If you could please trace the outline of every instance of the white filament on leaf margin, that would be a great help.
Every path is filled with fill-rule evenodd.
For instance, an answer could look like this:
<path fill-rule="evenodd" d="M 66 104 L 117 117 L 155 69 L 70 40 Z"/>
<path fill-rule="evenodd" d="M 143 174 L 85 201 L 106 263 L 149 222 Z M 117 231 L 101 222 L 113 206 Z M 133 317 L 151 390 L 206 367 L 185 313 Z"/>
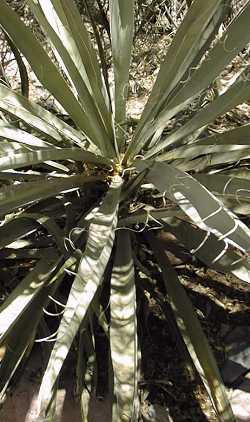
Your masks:
<path fill-rule="evenodd" d="M 223 195 L 226 195 L 226 190 L 228 187 L 228 186 L 235 178 L 233 178 L 233 177 L 229 179 L 226 183 L 223 189 Z"/>
<path fill-rule="evenodd" d="M 43 311 L 46 315 L 51 316 L 59 316 L 63 314 L 64 313 L 64 309 L 61 311 L 57 313 L 52 313 L 48 311 L 44 308 L 43 307 Z"/>
<path fill-rule="evenodd" d="M 37 339 L 36 338 L 34 342 L 38 343 L 43 342 L 51 342 L 56 341 L 57 337 L 54 336 L 57 336 L 58 332 L 58 328 L 55 332 L 48 336 L 43 338 Z"/>
<path fill-rule="evenodd" d="M 223 250 L 222 250 L 218 256 L 213 259 L 212 263 L 214 263 L 221 259 L 224 256 L 228 249 L 229 245 L 227 242 L 224 242 L 225 246 Z"/>
<path fill-rule="evenodd" d="M 205 244 L 209 237 L 211 233 L 207 231 L 205 236 L 204 238 L 198 246 L 198 247 L 195 248 L 190 250 L 191 253 L 194 254 L 199 251 L 200 247 L 201 249 L 204 244 Z"/>
<path fill-rule="evenodd" d="M 147 210 L 146 221 L 145 219 L 144 226 L 140 229 L 133 229 L 129 227 L 123 226 L 125 227 L 119 227 L 115 228 L 115 231 L 122 230 L 126 230 L 131 231 L 136 233 L 140 233 L 144 231 L 148 226 L 148 221 L 149 223 L 150 219 L 156 222 L 160 226 L 150 227 L 149 226 L 148 230 L 158 230 L 164 227 L 164 224 L 163 224 L 149 213 L 151 212 Z M 138 224 L 137 222 L 136 226 Z"/>
<path fill-rule="evenodd" d="M 62 303 L 58 300 L 54 298 L 50 295 L 48 296 L 50 300 L 51 300 L 55 303 L 64 308 L 66 307 L 66 305 Z"/>

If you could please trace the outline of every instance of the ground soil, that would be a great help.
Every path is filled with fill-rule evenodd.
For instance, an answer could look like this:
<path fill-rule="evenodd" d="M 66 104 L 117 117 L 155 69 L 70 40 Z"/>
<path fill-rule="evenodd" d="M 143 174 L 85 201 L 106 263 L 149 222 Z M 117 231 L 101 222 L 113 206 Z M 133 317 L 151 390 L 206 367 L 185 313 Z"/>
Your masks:
<path fill-rule="evenodd" d="M 143 335 L 142 352 L 143 374 L 147 391 L 146 404 L 157 403 L 168 409 L 174 422 L 189 421 L 203 421 L 216 422 L 217 420 L 203 385 L 195 374 L 186 354 L 178 346 L 167 320 L 156 300 L 149 298 L 149 310 L 147 320 L 147 332 Z M 214 353 L 219 367 L 222 368 L 227 358 L 226 349 L 224 339 L 226 334 L 236 327 L 244 327 L 249 325 L 250 315 L 250 287 L 231 276 L 227 277 L 214 271 L 187 265 L 178 269 L 180 279 L 195 307 L 197 314 Z M 247 419 L 243 420 L 250 421 L 250 414 Z"/>

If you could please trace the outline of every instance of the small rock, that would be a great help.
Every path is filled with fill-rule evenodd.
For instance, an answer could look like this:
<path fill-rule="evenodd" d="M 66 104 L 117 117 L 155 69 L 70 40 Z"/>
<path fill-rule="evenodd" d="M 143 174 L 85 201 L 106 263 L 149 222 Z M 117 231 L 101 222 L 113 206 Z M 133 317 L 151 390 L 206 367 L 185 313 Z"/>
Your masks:
<path fill-rule="evenodd" d="M 241 378 L 244 374 L 250 370 L 250 327 L 246 326 L 240 326 L 242 327 L 237 327 L 230 331 L 228 335 L 225 337 L 226 351 L 228 359 L 222 369 L 222 377 L 224 381 L 227 385 L 231 385 L 238 382 L 241 382 Z"/>
<path fill-rule="evenodd" d="M 236 418 L 237 422 L 250 422 L 250 379 L 245 378 L 243 383 L 236 389 L 231 392 L 231 395 L 230 400 L 233 412 Z"/>

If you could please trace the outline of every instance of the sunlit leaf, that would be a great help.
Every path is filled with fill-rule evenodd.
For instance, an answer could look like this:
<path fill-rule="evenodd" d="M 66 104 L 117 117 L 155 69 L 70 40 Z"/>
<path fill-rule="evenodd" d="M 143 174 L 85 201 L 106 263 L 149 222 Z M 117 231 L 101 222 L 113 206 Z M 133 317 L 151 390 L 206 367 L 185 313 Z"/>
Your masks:
<path fill-rule="evenodd" d="M 62 366 L 71 346 L 73 340 L 78 331 L 80 325 L 83 321 L 90 305 L 102 280 L 105 269 L 110 257 L 114 239 L 114 232 L 117 222 L 117 218 L 118 206 L 122 182 L 121 178 L 118 176 L 113 179 L 108 192 L 99 208 L 91 213 L 93 217 L 88 230 L 88 237 L 86 246 L 81 260 L 79 264 L 78 272 L 72 285 L 62 320 L 58 331 L 57 340 L 54 347 L 44 376 L 42 382 L 39 395 L 41 403 L 41 415 L 45 416 L 49 407 L 53 392 L 53 388 Z"/>
<path fill-rule="evenodd" d="M 49 255 L 45 255 L 41 261 L 36 266 L 17 286 L 7 298 L 1 306 L 0 309 L 0 339 L 5 338 L 11 327 L 22 314 L 33 299 L 43 287 L 50 276 L 56 268 L 58 256 L 55 252 Z"/>
<path fill-rule="evenodd" d="M 214 168 L 218 170 L 218 171 L 222 171 L 224 166 L 228 164 L 229 165 L 233 165 L 230 163 L 238 163 L 242 160 L 246 160 L 250 158 L 250 148 L 242 148 L 230 151 L 230 147 L 228 147 L 229 152 L 214 153 L 208 154 L 203 155 L 192 160 L 189 159 L 179 160 L 178 159 L 171 162 L 171 164 L 180 170 L 185 171 L 194 171 L 197 173 L 207 171 L 209 171 Z M 157 158 L 161 161 L 161 157 L 161 156 Z M 220 168 L 218 169 L 218 165 Z"/>
<path fill-rule="evenodd" d="M 250 144 L 250 125 L 244 125 L 228 131 L 210 136 L 204 139 L 200 139 L 193 143 L 180 147 L 168 152 L 161 154 L 160 159 L 168 161 L 181 158 L 186 159 L 192 160 L 196 157 L 202 155 L 208 155 L 214 153 L 226 153 L 232 151 L 237 151 L 242 154 L 242 158 L 244 158 L 244 154 L 249 154 Z M 208 160 L 209 162 L 209 155 Z"/>
<path fill-rule="evenodd" d="M 86 184 L 96 182 L 101 179 L 98 177 L 88 177 L 80 175 L 78 176 L 71 176 L 64 178 L 51 179 L 45 181 L 47 182 L 42 184 L 39 182 L 28 182 L 18 185 L 11 187 L 5 187 L 0 190 L 0 213 L 6 213 L 16 208 L 26 205 L 34 201 L 36 201 L 53 196 L 65 191 L 78 188 Z"/>
<path fill-rule="evenodd" d="M 174 38 L 162 64 L 155 84 L 151 92 L 150 97 L 144 111 L 132 141 L 125 156 L 126 159 L 137 154 L 147 141 L 150 135 L 149 130 L 158 112 L 168 97 L 180 83 L 182 79 L 190 69 L 198 55 L 200 59 L 200 52 L 206 44 L 211 35 L 224 15 L 224 11 L 225 1 L 210 1 L 205 3 L 201 0 L 196 0 L 187 13 Z"/>
<path fill-rule="evenodd" d="M 97 156 L 89 152 L 79 149 L 74 148 L 74 149 L 67 148 L 59 149 L 52 148 L 50 149 L 45 149 L 17 154 L 6 155 L 3 157 L 0 156 L 0 170 L 16 169 L 52 160 L 73 160 L 93 163 L 98 164 L 111 165 L 111 161 L 100 156 Z"/>
<path fill-rule="evenodd" d="M 74 257 L 69 259 L 64 266 L 62 266 L 49 283 L 52 274 L 48 257 L 44 257 L 39 264 L 46 272 L 46 263 L 48 267 L 47 282 L 40 280 L 40 288 L 36 289 L 30 297 L 25 307 L 18 306 L 19 313 L 13 320 L 11 327 L 5 333 L 1 338 L 0 343 L 0 347 L 5 349 L 5 353 L 0 366 L 0 397 L 2 398 L 15 371 L 26 354 L 29 354 L 33 345 L 34 340 L 37 327 L 43 314 L 43 310 L 47 305 L 50 299 L 50 296 L 53 295 L 64 276 L 64 268 L 71 266 L 74 261 Z M 31 277 L 36 280 L 36 276 L 40 271 L 37 274 L 38 266 L 37 269 L 33 270 Z M 20 298 L 24 299 L 27 292 L 25 289 Z M 30 287 L 35 288 L 32 285 Z"/>
<path fill-rule="evenodd" d="M 37 77 L 41 82 L 55 97 L 72 118 L 78 127 L 83 130 L 87 137 L 99 147 L 102 140 L 102 145 L 109 141 L 98 120 L 94 121 L 91 117 L 91 110 L 85 109 L 79 103 L 64 79 L 39 42 L 35 38 L 32 33 L 5 2 L 4 0 L 0 0 L 0 4 L 1 8 L 0 23 L 16 45 L 28 60 L 33 70 Z"/>
<path fill-rule="evenodd" d="M 76 372 L 77 382 L 77 393 L 80 401 L 81 415 L 83 422 L 88 422 L 88 413 L 89 409 L 90 395 L 95 363 L 95 351 L 93 343 L 93 339 L 90 332 L 89 332 L 88 328 L 84 327 L 80 332 L 79 337 L 79 341 L 77 361 L 77 368 Z"/>
<path fill-rule="evenodd" d="M 152 162 L 147 177 L 149 181 L 153 183 L 158 190 L 164 194 L 181 208 L 197 226 L 215 234 L 220 239 L 224 239 L 229 243 L 245 252 L 250 249 L 250 229 L 231 212 L 226 209 L 223 205 L 213 194 L 190 175 L 180 171 L 168 164 L 156 162 Z M 136 166 L 138 170 L 144 170 L 151 163 L 143 160 L 137 162 Z"/>
<path fill-rule="evenodd" d="M 79 95 L 79 99 L 85 108 L 94 103 L 96 108 L 93 114 L 92 118 L 99 118 L 97 111 L 99 112 L 105 129 L 112 140 L 111 116 L 107 106 L 107 94 L 102 79 L 99 65 L 96 54 L 90 41 L 89 34 L 83 23 L 77 8 L 74 3 L 63 0 L 60 3 L 56 0 L 51 0 L 46 2 L 40 1 L 29 0 L 29 4 L 52 45 L 59 61 Z"/>
<path fill-rule="evenodd" d="M 114 115 L 117 139 L 119 150 L 123 149 L 124 145 L 124 140 L 125 126 L 124 126 L 126 114 L 126 100 L 128 92 L 129 73 L 134 27 L 134 0 L 127 0 L 125 3 L 124 0 L 110 0 L 111 28 L 112 54 L 113 59 L 114 75 Z"/>
<path fill-rule="evenodd" d="M 163 109 L 159 114 L 153 124 L 146 123 L 144 132 L 145 138 L 148 139 L 155 133 L 156 142 L 162 133 L 168 121 L 179 112 L 186 108 L 203 90 L 208 88 L 215 79 L 241 50 L 246 46 L 250 39 L 249 31 L 244 31 L 243 37 L 240 29 L 247 26 L 250 16 L 250 4 L 246 6 L 227 28 L 215 44 L 199 67 L 194 65 L 190 66 L 189 71 L 185 79 L 181 81 L 180 87 L 170 96 L 164 105 Z"/>
<path fill-rule="evenodd" d="M 110 315 L 111 315 L 110 328 L 110 338 L 111 356 L 114 374 L 114 400 L 112 421 L 117 422 L 128 420 L 136 421 L 138 418 L 138 367 L 137 361 L 138 359 L 137 334 L 136 303 L 136 294 L 134 276 L 134 270 L 131 245 L 130 236 L 128 231 L 123 230 L 118 232 L 114 265 L 112 273 L 111 282 Z"/>
<path fill-rule="evenodd" d="M 202 230 L 197 227 L 193 227 L 191 224 L 181 220 L 170 218 L 164 218 L 163 221 L 167 223 L 167 229 L 173 232 L 176 237 L 181 241 L 188 250 L 196 256 L 207 266 L 223 273 L 232 273 L 241 280 L 248 283 L 250 282 L 250 264 L 248 258 L 237 253 L 236 251 L 229 247 L 225 240 L 219 240 L 213 233 Z"/>
<path fill-rule="evenodd" d="M 5 122 L 0 122 L 0 137 L 2 138 L 9 139 L 11 140 L 30 147 L 39 148 L 48 148 L 52 145 L 48 142 L 46 142 L 27 132 L 19 129 Z"/>
<path fill-rule="evenodd" d="M 234 107 L 246 101 L 250 98 L 250 83 L 249 79 L 250 67 L 246 67 L 241 73 L 234 84 L 223 94 L 218 97 L 213 101 L 196 113 L 194 117 L 192 118 L 185 124 L 168 136 L 160 140 L 158 144 L 151 148 L 149 152 L 145 156 L 145 158 L 149 158 L 158 153 L 168 146 L 177 146 L 182 144 L 184 138 L 187 139 L 187 137 L 198 129 L 206 126 L 211 122 L 212 122 L 219 116 L 229 111 Z"/>
<path fill-rule="evenodd" d="M 2 84 L 0 84 L 0 108 L 15 117 L 22 120 L 30 126 L 49 137 L 49 139 L 53 139 L 58 142 L 63 140 L 63 138 L 67 138 L 71 141 L 77 144 L 82 145 L 84 137 L 82 134 L 71 127 L 62 120 L 57 117 L 37 104 L 18 94 L 9 88 Z"/>

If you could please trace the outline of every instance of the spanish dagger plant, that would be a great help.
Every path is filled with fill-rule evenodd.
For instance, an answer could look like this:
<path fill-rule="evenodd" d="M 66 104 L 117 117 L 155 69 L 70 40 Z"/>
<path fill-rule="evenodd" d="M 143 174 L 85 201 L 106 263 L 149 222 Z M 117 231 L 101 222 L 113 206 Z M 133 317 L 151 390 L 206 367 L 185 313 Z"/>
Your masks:
<path fill-rule="evenodd" d="M 0 368 L 0 396 L 3 397 L 14 373 L 34 344 L 37 328 L 43 314 L 67 273 L 75 274 L 57 333 L 50 338 L 55 341 L 41 385 L 39 397 L 41 421 L 53 421 L 58 378 L 73 341 L 79 340 L 78 378 L 81 380 L 95 350 L 91 338 L 86 333 L 93 315 L 97 315 L 109 340 L 114 388 L 112 421 L 137 421 L 139 416 L 138 385 L 138 358 L 134 251 L 131 244 L 131 228 L 135 237 L 137 224 L 143 224 L 145 233 L 153 220 L 172 231 L 183 244 L 206 265 L 221 272 L 230 272 L 246 283 L 250 281 L 250 267 L 248 257 L 250 246 L 250 231 L 240 217 L 249 214 L 249 174 L 241 168 L 236 172 L 232 164 L 250 157 L 250 124 L 215 135 L 207 135 L 205 130 L 215 119 L 250 98 L 250 67 L 244 67 L 233 84 L 221 95 L 206 103 L 184 124 L 165 136 L 164 129 L 168 123 L 197 99 L 212 84 L 225 68 L 250 41 L 250 2 L 223 32 L 218 32 L 230 5 L 230 0 L 193 1 L 167 52 L 140 120 L 132 136 L 127 129 L 126 104 L 133 39 L 135 6 L 134 0 L 109 0 L 114 86 L 112 92 L 88 32 L 73 1 L 63 0 L 27 0 L 27 4 L 47 37 L 56 59 L 52 60 L 30 30 L 4 0 L 0 0 L 0 25 L 25 58 L 44 87 L 51 93 L 74 122 L 74 128 L 39 105 L 4 84 L 0 83 L 0 178 L 2 182 L 0 193 L 0 209 L 3 223 L 0 228 L 2 256 L 31 259 L 35 264 L 21 281 L 17 281 L 0 308 L 0 349 L 4 351 Z M 207 391 L 219 421 L 235 421 L 214 357 L 196 315 L 175 270 L 171 266 L 157 240 L 150 231 L 148 238 L 161 270 L 169 300 L 184 342 Z M 160 209 L 145 206 L 134 213 L 129 204 L 136 202 L 136 193 L 146 180 L 166 198 L 167 206 Z M 100 292 L 110 284 L 109 316 L 101 309 Z M 78 383 L 83 422 L 87 419 L 83 381 Z M 84 348 L 89 362 L 81 362 Z"/>

